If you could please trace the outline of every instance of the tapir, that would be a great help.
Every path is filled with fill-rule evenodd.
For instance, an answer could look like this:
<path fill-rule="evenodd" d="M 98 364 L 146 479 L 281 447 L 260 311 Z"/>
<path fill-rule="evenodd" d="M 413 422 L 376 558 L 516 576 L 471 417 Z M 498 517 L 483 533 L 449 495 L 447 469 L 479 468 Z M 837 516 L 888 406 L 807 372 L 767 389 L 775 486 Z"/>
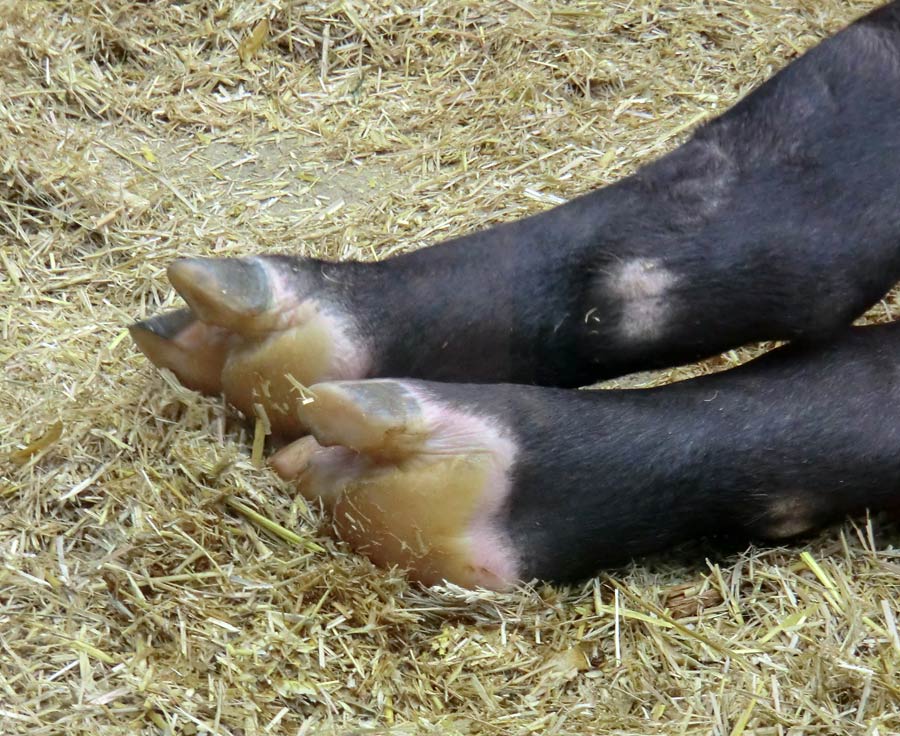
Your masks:
<path fill-rule="evenodd" d="M 338 535 L 381 565 L 403 565 L 416 580 L 503 589 L 533 578 L 567 582 L 698 536 L 733 532 L 751 539 L 787 539 L 861 509 L 894 507 L 900 498 L 900 325 L 850 329 L 849 325 L 900 280 L 900 2 L 891 2 L 811 49 L 674 150 L 623 179 L 549 211 L 380 262 L 334 262 L 284 255 L 175 260 L 167 274 L 188 307 L 136 323 L 130 330 L 138 346 L 156 365 L 171 369 L 186 386 L 225 398 L 246 415 L 263 409 L 275 433 L 292 441 L 271 457 L 274 469 L 331 510 Z M 760 339 L 794 343 L 734 370 L 650 390 L 575 390 L 600 379 L 691 361 Z"/>

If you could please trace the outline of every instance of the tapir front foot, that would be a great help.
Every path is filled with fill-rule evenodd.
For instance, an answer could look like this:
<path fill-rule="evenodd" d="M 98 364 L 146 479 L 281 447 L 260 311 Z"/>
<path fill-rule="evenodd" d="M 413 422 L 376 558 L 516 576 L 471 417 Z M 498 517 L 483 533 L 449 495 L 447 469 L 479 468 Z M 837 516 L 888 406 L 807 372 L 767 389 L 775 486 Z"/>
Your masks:
<path fill-rule="evenodd" d="M 130 332 L 136 344 L 156 366 L 172 370 L 183 385 L 210 395 L 224 393 L 229 402 L 246 414 L 252 414 L 255 406 L 264 406 L 274 431 L 294 437 L 305 430 L 294 409 L 302 400 L 303 387 L 320 381 L 361 378 L 369 371 L 369 351 L 353 320 L 332 302 L 320 297 L 315 272 L 296 269 L 292 260 L 276 258 L 216 259 L 187 258 L 174 261 L 167 271 L 170 281 L 189 307 L 160 315 L 131 325 Z"/>

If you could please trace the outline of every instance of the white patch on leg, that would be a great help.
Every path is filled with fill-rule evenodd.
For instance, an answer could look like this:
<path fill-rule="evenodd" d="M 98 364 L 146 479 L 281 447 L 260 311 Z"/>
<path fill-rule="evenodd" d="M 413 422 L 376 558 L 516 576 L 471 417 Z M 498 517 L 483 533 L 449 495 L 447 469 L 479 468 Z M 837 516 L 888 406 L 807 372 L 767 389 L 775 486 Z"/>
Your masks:
<path fill-rule="evenodd" d="M 613 270 L 607 277 L 607 286 L 611 294 L 621 300 L 621 321 L 619 326 L 622 336 L 631 341 L 648 341 L 660 337 L 666 325 L 671 302 L 668 298 L 671 290 L 678 280 L 677 276 L 663 266 L 658 259 L 646 258 L 635 258 L 625 262 Z"/>
<path fill-rule="evenodd" d="M 800 491 L 791 493 L 784 493 L 771 501 L 768 510 L 768 518 L 764 531 L 765 536 L 772 539 L 787 539 L 801 535 L 811 530 L 816 526 L 815 519 L 816 508 L 811 495 Z"/>

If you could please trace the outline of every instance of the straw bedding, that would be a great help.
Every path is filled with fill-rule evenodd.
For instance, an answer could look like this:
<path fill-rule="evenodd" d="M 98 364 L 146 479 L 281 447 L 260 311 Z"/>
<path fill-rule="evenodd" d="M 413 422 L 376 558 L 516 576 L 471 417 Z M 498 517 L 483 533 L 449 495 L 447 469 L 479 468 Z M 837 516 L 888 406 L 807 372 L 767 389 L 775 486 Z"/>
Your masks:
<path fill-rule="evenodd" d="M 540 586 L 505 595 L 411 586 L 400 574 L 376 569 L 331 540 L 319 510 L 307 507 L 250 452 L 254 435 L 216 401 L 193 394 L 152 368 L 127 339 L 127 323 L 176 304 L 163 273 L 176 255 L 280 252 L 376 259 L 530 213 L 612 180 L 676 145 L 698 122 L 724 109 L 801 52 L 875 4 L 832 0 L 537 2 L 533 0 L 342 0 L 338 2 L 0 0 L 0 556 L 0 732 L 7 734 L 207 734 L 421 733 L 458 734 L 884 734 L 900 732 L 897 529 L 879 518 L 851 521 L 804 544 L 705 557 L 703 551 L 664 556 L 568 589 Z M 752 354 L 744 349 L 692 368 L 637 379 L 644 384 L 724 367 Z M 875 307 L 868 319 L 900 317 L 896 296 Z"/>

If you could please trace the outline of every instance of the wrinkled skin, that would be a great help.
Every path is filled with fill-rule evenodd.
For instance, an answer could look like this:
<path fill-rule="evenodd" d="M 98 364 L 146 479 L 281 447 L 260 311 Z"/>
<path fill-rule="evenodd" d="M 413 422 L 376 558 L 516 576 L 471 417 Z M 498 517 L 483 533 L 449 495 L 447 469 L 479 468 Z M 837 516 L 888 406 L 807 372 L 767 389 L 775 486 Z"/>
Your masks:
<path fill-rule="evenodd" d="M 847 332 L 845 327 L 900 279 L 900 3 L 891 3 L 809 52 L 676 150 L 636 174 L 549 212 L 380 263 L 333 263 L 285 256 L 175 261 L 168 276 L 188 307 L 132 326 L 134 341 L 156 365 L 171 369 L 186 386 L 225 398 L 248 416 L 264 410 L 275 432 L 292 441 L 272 458 L 273 468 L 332 511 L 339 535 L 381 565 L 401 564 L 419 581 L 505 588 L 523 579 L 571 580 L 693 536 L 723 532 L 773 539 L 789 538 L 860 508 L 895 505 L 900 453 L 900 330 L 892 326 Z M 792 339 L 800 343 L 735 371 L 650 391 L 582 392 L 563 390 L 603 378 L 703 357 L 757 339 Z"/>

